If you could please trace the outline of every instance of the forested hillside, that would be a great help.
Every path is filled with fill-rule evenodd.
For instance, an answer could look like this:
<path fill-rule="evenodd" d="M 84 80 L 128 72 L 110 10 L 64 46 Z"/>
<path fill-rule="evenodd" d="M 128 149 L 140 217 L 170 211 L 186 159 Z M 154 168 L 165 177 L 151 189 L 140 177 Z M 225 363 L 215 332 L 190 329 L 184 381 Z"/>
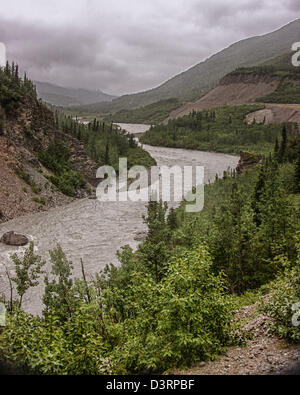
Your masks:
<path fill-rule="evenodd" d="M 171 120 L 165 125 L 161 124 L 153 127 L 140 138 L 141 142 L 152 145 L 194 149 L 217 152 L 234 153 L 238 154 L 242 151 L 248 151 L 263 154 L 268 153 L 274 144 L 276 139 L 280 136 L 281 126 L 274 124 L 256 123 L 255 121 L 250 124 L 247 123 L 246 116 L 253 112 L 263 109 L 264 105 L 250 105 L 246 106 L 230 106 L 218 108 L 209 111 L 195 112 L 175 120 Z M 290 126 L 291 129 L 296 128 L 296 126 Z"/>
<path fill-rule="evenodd" d="M 150 166 L 156 163 L 149 154 L 137 145 L 132 136 L 109 123 L 101 122 L 95 122 L 88 125 L 83 125 L 60 112 L 54 113 L 37 98 L 36 88 L 26 75 L 22 79 L 19 75 L 19 69 L 17 65 L 7 63 L 6 67 L 0 70 L 0 171 L 2 180 L 0 190 L 0 222 L 4 221 L 26 213 L 43 210 L 69 202 L 71 198 L 88 197 L 98 182 L 96 175 L 98 167 L 105 164 L 112 164 L 117 170 L 119 155 L 128 156 L 129 166 L 138 165 Z"/>

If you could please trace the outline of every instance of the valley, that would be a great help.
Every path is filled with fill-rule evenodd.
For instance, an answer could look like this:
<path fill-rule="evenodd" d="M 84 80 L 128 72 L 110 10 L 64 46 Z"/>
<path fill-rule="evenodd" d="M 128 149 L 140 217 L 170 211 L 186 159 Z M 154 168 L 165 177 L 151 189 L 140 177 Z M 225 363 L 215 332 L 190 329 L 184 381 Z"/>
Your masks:
<path fill-rule="evenodd" d="M 143 92 L 116 97 L 97 90 L 69 88 L 42 82 L 33 83 L 26 74 L 21 77 L 18 64 L 7 62 L 0 70 L 0 236 L 5 235 L 0 243 L 0 306 L 6 306 L 5 324 L 0 330 L 0 367 L 6 363 L 22 373 L 44 375 L 82 375 L 225 374 L 283 374 L 300 361 L 298 315 L 300 285 L 300 72 L 290 64 L 291 42 L 299 41 L 300 19 L 272 32 L 237 42 L 155 88 Z M 102 201 L 96 191 L 106 175 L 96 176 L 101 166 L 113 167 L 117 176 L 121 178 L 120 158 L 127 158 L 129 168 L 142 165 L 149 176 L 151 167 L 184 169 L 201 165 L 204 169 L 204 208 L 197 212 L 189 212 L 187 195 L 179 202 L 158 200 L 140 201 Z M 175 186 L 182 190 L 182 180 L 174 177 Z M 120 62 L 113 66 L 120 71 L 125 64 Z M 106 188 L 114 187 L 110 178 Z"/>

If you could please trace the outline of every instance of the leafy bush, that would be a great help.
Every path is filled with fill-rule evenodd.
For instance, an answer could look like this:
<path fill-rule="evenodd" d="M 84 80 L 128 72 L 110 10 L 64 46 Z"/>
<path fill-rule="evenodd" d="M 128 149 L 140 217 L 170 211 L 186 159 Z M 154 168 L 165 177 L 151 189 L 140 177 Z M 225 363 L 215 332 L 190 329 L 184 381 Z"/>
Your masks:
<path fill-rule="evenodd" d="M 82 188 L 86 185 L 86 181 L 84 179 L 81 175 L 81 174 L 72 170 L 65 170 L 58 176 L 51 176 L 47 177 L 61 192 L 68 196 L 74 196 L 75 194 L 76 189 L 81 188 Z"/>
<path fill-rule="evenodd" d="M 133 373 L 144 372 L 161 372 L 169 368 L 188 366 L 195 361 L 211 359 L 223 350 L 231 342 L 230 325 L 234 310 L 233 306 L 225 293 L 224 283 L 221 278 L 211 274 L 211 260 L 205 248 L 199 247 L 196 251 L 186 252 L 185 257 L 175 258 L 169 265 L 168 273 L 160 283 L 156 283 L 153 277 L 139 273 L 134 273 L 134 283 L 131 287 L 131 293 L 127 302 L 127 317 L 122 325 L 123 338 L 122 345 L 114 348 L 111 358 L 114 364 L 124 367 L 125 371 Z"/>
<path fill-rule="evenodd" d="M 72 267 L 59 246 L 51 252 L 52 274 L 51 280 L 45 279 L 46 288 L 44 298 L 45 309 L 41 318 L 24 313 L 16 306 L 9 312 L 6 326 L 0 336 L 0 353 L 6 360 L 16 363 L 18 367 L 30 369 L 38 373 L 49 374 L 78 374 L 121 373 L 162 372 L 168 368 L 188 366 L 195 361 L 212 358 L 232 342 L 231 325 L 234 309 L 231 299 L 226 296 L 222 277 L 211 274 L 211 260 L 205 248 L 201 246 L 195 250 L 173 259 L 164 278 L 159 282 L 142 267 L 131 265 L 125 267 L 130 273 L 130 283 L 126 282 L 124 288 L 115 288 L 109 280 L 102 279 L 102 283 L 95 281 L 89 283 L 85 280 L 72 280 Z M 131 260 L 132 256 L 126 251 L 127 259 Z M 27 291 L 30 282 L 24 282 Z M 19 288 L 23 296 L 24 287 Z M 112 305 L 112 301 L 120 301 Z"/>
<path fill-rule="evenodd" d="M 16 172 L 17 175 L 30 186 L 33 193 L 38 194 L 41 192 L 41 188 L 37 185 L 30 175 L 22 169 L 17 169 Z"/>
<path fill-rule="evenodd" d="M 298 258 L 294 266 L 288 264 L 284 273 L 280 275 L 274 285 L 274 290 L 271 299 L 263 309 L 270 317 L 272 320 L 270 324 L 271 330 L 278 336 L 293 342 L 300 340 L 300 326 L 293 325 L 293 317 L 300 309 L 293 310 L 293 306 L 298 303 L 300 303 L 300 244 L 298 241 Z M 298 234 L 298 240 L 300 235 Z"/>
<path fill-rule="evenodd" d="M 64 324 L 54 315 L 49 314 L 44 320 L 20 311 L 15 311 L 14 314 L 8 314 L 5 330 L 1 336 L 0 348 L 0 352 L 6 360 L 13 362 L 17 367 L 29 370 L 35 373 L 41 374 L 62 375 L 70 375 L 99 374 L 101 365 L 101 355 L 103 351 L 103 342 L 100 333 L 96 333 L 94 323 L 96 312 L 96 308 L 86 307 L 82 307 Z"/>

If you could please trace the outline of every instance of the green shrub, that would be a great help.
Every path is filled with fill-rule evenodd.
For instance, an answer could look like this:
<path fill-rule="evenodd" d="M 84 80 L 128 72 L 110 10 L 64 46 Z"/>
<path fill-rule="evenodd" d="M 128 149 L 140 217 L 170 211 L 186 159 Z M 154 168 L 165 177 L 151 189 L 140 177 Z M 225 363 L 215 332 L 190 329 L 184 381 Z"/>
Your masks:
<path fill-rule="evenodd" d="M 35 182 L 28 173 L 21 169 L 17 169 L 16 172 L 17 175 L 30 186 L 32 190 L 35 194 L 39 194 L 41 191 L 41 189 Z"/>
<path fill-rule="evenodd" d="M 231 325 L 234 309 L 231 299 L 226 294 L 222 277 L 211 274 L 211 260 L 205 248 L 201 247 L 194 251 L 186 252 L 183 257 L 174 258 L 163 280 L 157 284 L 152 275 L 137 267 L 130 275 L 130 281 L 122 288 L 115 288 L 108 282 L 106 288 L 103 283 L 100 292 L 95 281 L 89 284 L 85 281 L 72 280 L 72 265 L 59 247 L 51 252 L 52 274 L 51 280 L 45 279 L 46 286 L 43 301 L 46 307 L 41 318 L 24 313 L 16 307 L 8 313 L 7 324 L 0 336 L 0 353 L 7 360 L 16 363 L 18 367 L 30 369 L 37 373 L 50 374 L 80 374 L 162 372 L 172 367 L 186 367 L 196 361 L 212 359 L 232 342 Z M 120 303 L 113 308 L 110 301 L 117 299 Z M 127 254 L 127 258 L 131 259 L 133 255 Z"/>
<path fill-rule="evenodd" d="M 54 175 L 48 176 L 49 181 L 53 184 L 63 193 L 68 196 L 74 196 L 77 188 L 83 188 L 86 184 L 85 180 L 80 173 L 73 170 L 72 169 L 69 162 L 70 153 L 68 148 L 62 141 L 56 141 L 49 145 L 47 150 L 39 153 L 38 157 L 41 163 L 48 169 L 54 173 Z"/>
<path fill-rule="evenodd" d="M 294 266 L 288 265 L 284 273 L 280 275 L 276 282 L 274 284 L 274 290 L 270 301 L 264 306 L 261 308 L 271 317 L 270 329 L 278 336 L 292 342 L 299 341 L 300 339 L 300 326 L 293 325 L 293 318 L 297 311 L 293 307 L 300 302 L 300 243 L 298 243 L 298 258 Z M 298 311 L 300 311 L 298 306 Z"/>
<path fill-rule="evenodd" d="M 211 259 L 205 248 L 199 246 L 198 250 L 186 253 L 184 258 L 176 258 L 170 264 L 167 275 L 160 283 L 156 283 L 153 277 L 142 273 L 135 273 L 130 295 L 127 301 L 127 318 L 122 325 L 121 331 L 123 335 L 122 344 L 114 349 L 112 355 L 113 366 L 122 366 L 126 372 L 137 373 L 144 371 L 149 372 L 162 372 L 168 368 L 189 366 L 194 362 L 201 360 L 209 360 L 219 353 L 231 342 L 230 323 L 233 317 L 234 308 L 230 300 L 225 294 L 224 284 L 221 278 L 211 274 Z"/>

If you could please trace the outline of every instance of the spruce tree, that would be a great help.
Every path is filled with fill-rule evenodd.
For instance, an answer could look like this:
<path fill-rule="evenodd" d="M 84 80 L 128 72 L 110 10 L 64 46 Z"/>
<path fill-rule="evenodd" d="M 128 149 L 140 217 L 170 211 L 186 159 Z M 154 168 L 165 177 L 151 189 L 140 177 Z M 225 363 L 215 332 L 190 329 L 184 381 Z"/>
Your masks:
<path fill-rule="evenodd" d="M 177 229 L 178 228 L 178 224 L 176 212 L 174 208 L 171 208 L 167 219 L 167 223 L 170 229 L 173 230 Z"/>
<path fill-rule="evenodd" d="M 279 163 L 284 163 L 285 159 L 286 161 L 287 142 L 287 130 L 286 125 L 284 125 L 282 131 L 282 139 L 280 148 L 279 153 L 278 159 Z"/>

